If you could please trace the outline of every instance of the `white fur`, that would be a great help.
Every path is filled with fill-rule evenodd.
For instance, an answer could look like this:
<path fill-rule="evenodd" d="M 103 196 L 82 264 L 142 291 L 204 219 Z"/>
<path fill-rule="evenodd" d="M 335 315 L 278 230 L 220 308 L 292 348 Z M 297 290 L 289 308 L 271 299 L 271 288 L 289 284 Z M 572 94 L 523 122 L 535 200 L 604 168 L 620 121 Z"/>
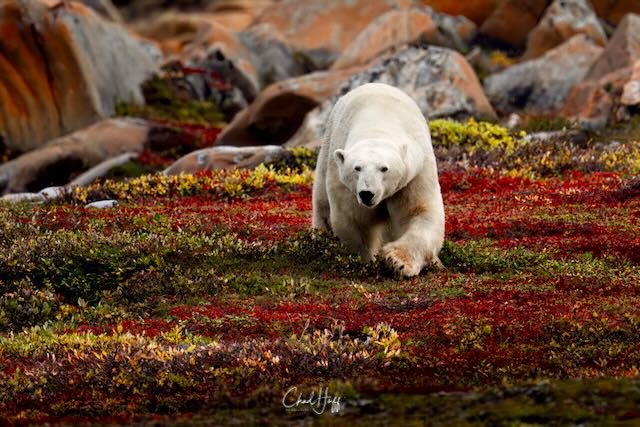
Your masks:
<path fill-rule="evenodd" d="M 419 108 L 411 98 L 400 90 L 384 84 L 370 83 L 354 89 L 338 100 L 328 119 L 324 142 L 320 151 L 313 190 L 313 227 L 333 232 L 348 247 L 359 254 L 367 262 L 380 255 L 395 269 L 405 276 L 416 276 L 426 266 L 442 267 L 438 257 L 444 238 L 444 210 L 437 173 L 437 168 L 427 124 Z M 359 195 L 363 190 L 374 194 L 368 207 Z"/>

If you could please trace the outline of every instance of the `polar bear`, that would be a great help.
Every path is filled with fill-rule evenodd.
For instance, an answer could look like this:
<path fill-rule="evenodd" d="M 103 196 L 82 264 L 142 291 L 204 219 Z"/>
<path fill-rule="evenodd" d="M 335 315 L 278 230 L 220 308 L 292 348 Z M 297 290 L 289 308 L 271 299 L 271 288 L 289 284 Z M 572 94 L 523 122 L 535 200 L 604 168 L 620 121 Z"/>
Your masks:
<path fill-rule="evenodd" d="M 340 98 L 329 115 L 318 160 L 313 190 L 313 227 L 332 232 L 349 248 L 360 255 L 366 263 L 380 256 L 393 268 L 405 277 L 417 276 L 425 266 L 444 268 L 438 257 L 444 238 L 444 209 L 437 172 L 437 167 L 427 123 L 416 103 L 404 92 L 387 84 L 369 83 L 358 87 Z"/>

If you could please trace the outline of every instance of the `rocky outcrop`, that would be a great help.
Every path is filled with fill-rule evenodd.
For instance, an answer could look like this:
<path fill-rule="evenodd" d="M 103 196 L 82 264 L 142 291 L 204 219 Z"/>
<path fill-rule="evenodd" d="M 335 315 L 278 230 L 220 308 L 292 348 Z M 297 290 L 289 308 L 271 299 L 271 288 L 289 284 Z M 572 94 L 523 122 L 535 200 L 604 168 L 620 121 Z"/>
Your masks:
<path fill-rule="evenodd" d="M 339 57 L 332 67 L 334 69 L 340 69 L 365 65 L 384 53 L 389 53 L 392 48 L 400 48 L 409 43 L 422 42 L 429 44 L 443 46 L 461 50 L 466 48 L 466 42 L 470 40 L 475 33 L 475 24 L 463 17 L 450 17 L 435 13 L 430 8 L 411 8 L 390 11 L 377 18 L 364 29 Z"/>
<path fill-rule="evenodd" d="M 54 138 L 84 127 L 113 114 L 116 101 L 143 102 L 140 84 L 157 69 L 152 55 L 153 47 L 128 33 L 123 27 L 103 19 L 86 6 L 71 1 L 68 6 L 49 8 L 44 2 L 11 0 L 0 3 L 0 125 L 7 147 L 16 151 L 29 151 Z"/>
<path fill-rule="evenodd" d="M 272 144 L 281 144 L 285 142 L 297 131 L 308 112 L 335 94 L 342 83 L 361 68 L 344 70 L 315 72 L 304 76 L 276 83 L 266 88 L 249 107 L 239 113 L 234 119 L 223 131 L 215 144 L 219 145 L 250 146 Z"/>
<path fill-rule="evenodd" d="M 271 145 L 269 146 L 245 147 L 237 147 L 225 146 L 209 148 L 195 151 L 185 156 L 178 160 L 163 172 L 166 175 L 177 175 L 183 173 L 194 173 L 205 170 L 212 170 L 242 168 L 252 168 L 262 164 L 267 164 L 278 160 L 284 156 L 286 151 L 283 147 Z"/>
<path fill-rule="evenodd" d="M 590 0 L 593 7 L 597 15 L 611 24 L 616 25 L 621 21 L 626 14 L 631 13 L 640 14 L 640 3 L 636 0 Z"/>
<path fill-rule="evenodd" d="M 355 39 L 373 20 L 391 10 L 409 7 L 413 1 L 407 0 L 349 0 L 308 0 L 304 1 L 290 0 L 284 0 L 266 8 L 254 24 L 267 23 L 271 25 L 295 48 L 305 53 L 316 68 L 321 69 L 328 68 L 331 64 Z"/>
<path fill-rule="evenodd" d="M 475 0 L 471 1 L 449 0 L 422 0 L 423 5 L 432 7 L 436 11 L 453 16 L 463 16 L 469 18 L 478 25 L 481 25 L 491 14 L 496 8 L 497 4 L 497 0 Z"/>
<path fill-rule="evenodd" d="M 38 191 L 46 187 L 67 184 L 72 176 L 100 163 L 105 160 L 124 153 L 141 152 L 149 141 L 149 137 L 153 127 L 148 123 L 140 120 L 128 119 L 110 119 L 96 124 L 90 127 L 53 141 L 41 147 L 0 166 L 0 194 L 12 192 Z"/>
<path fill-rule="evenodd" d="M 584 35 L 577 35 L 558 47 L 547 52 L 543 57 L 515 65 L 499 73 L 492 75 L 485 80 L 485 90 L 493 106 L 502 113 L 522 111 L 533 114 L 549 113 L 561 106 L 572 87 L 583 80 L 589 69 L 602 53 L 603 49 L 593 43 Z"/>
<path fill-rule="evenodd" d="M 536 25 L 542 16 L 550 0 L 501 0 L 496 8 L 483 24 L 480 29 L 480 33 L 487 37 L 516 47 L 525 45 L 529 33 Z"/>
<path fill-rule="evenodd" d="M 586 80 L 594 80 L 599 79 L 616 70 L 632 66 L 635 61 L 640 59 L 640 15 L 629 14 L 622 20 L 606 46 L 602 55 L 593 65 L 586 76 Z"/>
<path fill-rule="evenodd" d="M 549 50 L 558 46 L 577 34 L 584 34 L 590 37 L 595 44 L 602 46 L 606 44 L 607 40 L 604 29 L 592 9 L 588 0 L 555 0 L 545 13 L 544 17 L 529 35 L 527 43 L 527 49 L 524 55 L 524 59 L 533 59 L 541 56 Z"/>
<path fill-rule="evenodd" d="M 617 108 L 626 83 L 630 81 L 632 74 L 632 68 L 629 67 L 614 71 L 598 79 L 586 80 L 574 86 L 569 92 L 566 97 L 566 101 L 558 113 L 562 116 L 569 118 L 579 124 L 582 128 L 589 129 L 601 128 L 607 125 Z"/>
<path fill-rule="evenodd" d="M 104 17 L 115 22 L 123 23 L 123 19 L 119 11 L 113 4 L 111 0 L 81 0 L 81 2 L 90 7 Z"/>
<path fill-rule="evenodd" d="M 640 105 L 640 59 L 634 63 L 629 81 L 624 85 L 623 90 L 622 96 L 620 101 L 622 105 L 629 106 L 636 106 Z"/>
<path fill-rule="evenodd" d="M 249 59 L 255 68 L 260 88 L 264 88 L 272 83 L 298 76 L 313 71 L 313 64 L 309 63 L 299 51 L 295 50 L 275 28 L 268 24 L 259 24 L 236 34 L 237 38 L 251 54 Z"/>
<path fill-rule="evenodd" d="M 337 95 L 309 113 L 300 129 L 285 145 L 290 146 L 305 146 L 314 147 L 319 144 L 322 127 L 331 108 L 339 96 L 360 85 L 371 82 L 381 82 L 395 86 L 403 90 L 416 101 L 426 118 L 452 117 L 461 118 L 473 116 L 483 118 L 496 119 L 495 112 L 489 103 L 473 70 L 464 57 L 455 51 L 445 48 L 430 46 L 426 47 L 410 47 L 393 56 L 381 59 L 365 70 L 354 75 L 341 86 Z"/>
<path fill-rule="evenodd" d="M 241 31 L 247 29 L 261 15 L 265 8 L 273 4 L 273 0 L 217 0 L 210 3 L 207 10 L 213 13 L 215 20 L 221 24 L 234 31 Z"/>

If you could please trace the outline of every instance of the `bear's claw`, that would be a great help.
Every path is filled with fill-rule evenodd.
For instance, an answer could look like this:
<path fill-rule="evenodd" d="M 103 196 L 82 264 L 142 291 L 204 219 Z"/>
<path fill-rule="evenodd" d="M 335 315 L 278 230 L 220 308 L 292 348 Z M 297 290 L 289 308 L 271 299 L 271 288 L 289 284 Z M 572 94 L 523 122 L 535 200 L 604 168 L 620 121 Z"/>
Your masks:
<path fill-rule="evenodd" d="M 389 266 L 405 277 L 410 277 L 417 276 L 420 272 L 421 266 L 416 263 L 413 256 L 405 249 L 399 246 L 391 245 L 386 245 L 382 251 L 382 255 Z"/>

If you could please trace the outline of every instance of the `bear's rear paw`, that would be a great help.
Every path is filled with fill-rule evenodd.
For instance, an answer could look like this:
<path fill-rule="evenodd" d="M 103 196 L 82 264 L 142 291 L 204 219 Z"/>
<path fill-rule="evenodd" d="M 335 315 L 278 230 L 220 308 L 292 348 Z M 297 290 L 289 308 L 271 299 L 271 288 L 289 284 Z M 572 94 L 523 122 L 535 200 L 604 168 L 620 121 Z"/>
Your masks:
<path fill-rule="evenodd" d="M 392 243 L 386 245 L 382 248 L 381 255 L 389 266 L 402 275 L 406 277 L 413 277 L 418 275 L 422 267 L 420 263 L 416 261 L 415 256 L 406 248 L 401 245 Z"/>

